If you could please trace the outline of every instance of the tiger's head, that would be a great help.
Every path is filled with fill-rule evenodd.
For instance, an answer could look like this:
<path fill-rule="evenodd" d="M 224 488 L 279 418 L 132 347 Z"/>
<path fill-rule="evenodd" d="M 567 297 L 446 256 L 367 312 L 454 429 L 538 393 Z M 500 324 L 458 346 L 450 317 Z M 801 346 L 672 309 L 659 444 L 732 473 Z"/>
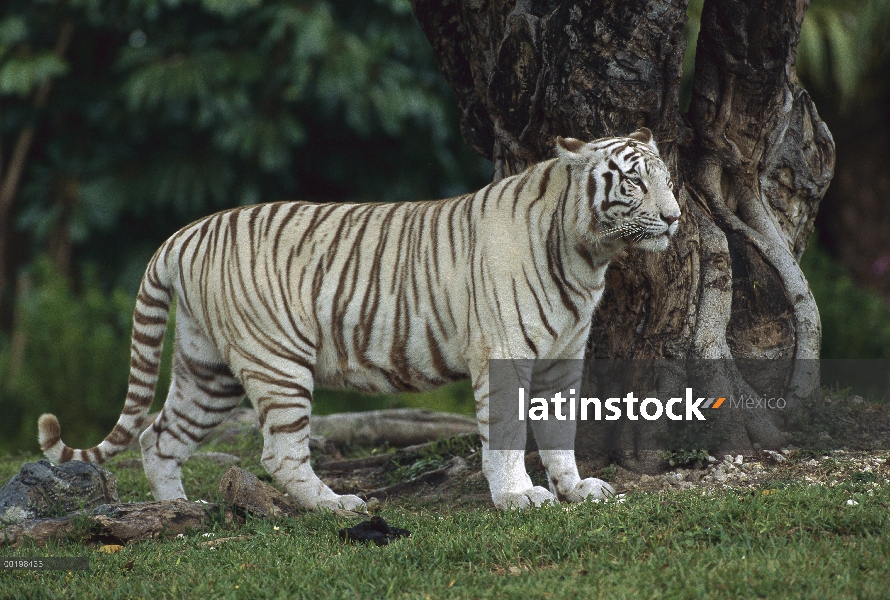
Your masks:
<path fill-rule="evenodd" d="M 579 184 L 578 212 L 582 234 L 592 244 L 614 246 L 627 245 L 650 251 L 662 251 L 667 248 L 669 240 L 677 231 L 681 214 L 673 189 L 670 173 L 661 159 L 650 130 L 642 128 L 626 137 L 604 138 L 588 143 L 572 138 L 557 137 L 557 156 L 573 165 L 572 171 Z"/>

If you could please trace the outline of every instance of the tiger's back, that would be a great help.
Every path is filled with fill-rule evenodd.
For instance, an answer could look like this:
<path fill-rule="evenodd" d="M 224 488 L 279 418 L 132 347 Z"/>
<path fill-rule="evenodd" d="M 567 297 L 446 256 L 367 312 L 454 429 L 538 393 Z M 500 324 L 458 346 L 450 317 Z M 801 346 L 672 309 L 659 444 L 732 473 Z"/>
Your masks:
<path fill-rule="evenodd" d="M 552 160 L 527 173 L 521 174 L 476 193 L 441 201 L 385 204 L 336 204 L 280 203 L 230 210 L 189 226 L 170 239 L 161 253 L 183 306 L 233 366 L 253 362 L 263 352 L 279 353 L 295 364 L 314 364 L 314 380 L 322 386 L 345 386 L 376 392 L 419 391 L 468 376 L 473 353 L 487 355 L 496 340 L 521 334 L 533 357 L 559 340 L 550 332 L 565 331 L 565 308 L 559 295 L 532 291 L 546 273 L 522 266 L 548 262 L 544 247 L 559 198 L 535 195 L 537 209 L 523 204 L 522 190 L 564 176 Z M 519 319 L 521 312 L 530 312 L 543 327 Z M 489 316 L 500 313 L 501 328 Z M 584 307 L 573 307 L 581 315 Z"/>
<path fill-rule="evenodd" d="M 297 501 L 308 507 L 361 507 L 358 497 L 336 495 L 312 473 L 307 444 L 312 393 L 316 384 L 383 392 L 428 389 L 469 375 L 472 379 L 483 444 L 483 465 L 497 506 L 536 504 L 554 496 L 571 500 L 607 489 L 578 478 L 573 455 L 546 454 L 554 494 L 533 486 L 515 454 L 488 451 L 488 361 L 493 358 L 581 358 L 594 308 L 602 295 L 609 258 L 634 235 L 642 248 L 659 250 L 676 228 L 679 211 L 653 144 L 642 136 L 593 142 L 561 141 L 560 156 L 476 192 L 448 200 L 384 204 L 273 203 L 224 211 L 194 223 L 173 235 L 153 256 L 136 301 L 129 394 L 119 424 L 99 446 L 82 452 L 63 445 L 55 417 L 46 414 L 40 421 L 41 446 L 54 461 L 76 458 L 99 462 L 123 448 L 142 425 L 154 388 L 167 314 L 174 296 L 178 300 L 173 382 L 161 416 L 140 438 L 146 472 L 157 499 L 184 497 L 179 469 L 196 445 L 247 393 L 256 408 L 264 435 L 263 464 Z M 628 177 L 617 162 L 637 174 Z"/>

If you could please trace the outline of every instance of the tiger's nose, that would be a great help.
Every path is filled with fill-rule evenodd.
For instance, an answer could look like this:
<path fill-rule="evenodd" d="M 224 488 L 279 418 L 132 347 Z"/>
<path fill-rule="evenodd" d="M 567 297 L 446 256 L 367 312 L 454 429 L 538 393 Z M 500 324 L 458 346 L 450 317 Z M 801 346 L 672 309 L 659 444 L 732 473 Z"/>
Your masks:
<path fill-rule="evenodd" d="M 680 217 L 679 213 L 673 214 L 668 215 L 664 214 L 661 214 L 661 219 L 669 226 L 673 224 L 674 222 L 678 221 Z"/>

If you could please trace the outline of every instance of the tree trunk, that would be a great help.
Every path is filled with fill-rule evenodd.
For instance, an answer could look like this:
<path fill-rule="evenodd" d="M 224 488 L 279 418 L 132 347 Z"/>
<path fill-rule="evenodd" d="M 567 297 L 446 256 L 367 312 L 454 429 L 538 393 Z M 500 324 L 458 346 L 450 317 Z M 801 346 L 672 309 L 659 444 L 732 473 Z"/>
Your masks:
<path fill-rule="evenodd" d="M 821 328 L 815 303 L 797 262 L 806 246 L 819 202 L 831 179 L 834 163 L 834 142 L 806 92 L 798 86 L 794 70 L 796 49 L 807 0 L 705 0 L 697 52 L 693 97 L 688 115 L 680 116 L 678 96 L 685 43 L 686 2 L 675 0 L 536 2 L 529 0 L 412 0 L 414 10 L 436 53 L 438 64 L 458 98 L 463 136 L 471 148 L 494 161 L 494 180 L 517 173 L 530 164 L 552 157 L 556 135 L 590 140 L 609 135 L 625 135 L 642 126 L 650 128 L 675 181 L 683 216 L 679 232 L 665 254 L 629 252 L 613 260 L 591 333 L 591 355 L 596 358 L 671 359 L 818 358 Z M 658 469 L 653 421 L 612 427 L 579 427 L 579 448 L 638 470 Z M 781 446 L 783 438 L 773 421 L 748 411 L 722 411 L 729 444 L 740 450 Z M 728 389 L 751 389 L 729 361 L 723 376 Z M 813 386 L 807 372 L 794 374 L 802 396 Z"/>

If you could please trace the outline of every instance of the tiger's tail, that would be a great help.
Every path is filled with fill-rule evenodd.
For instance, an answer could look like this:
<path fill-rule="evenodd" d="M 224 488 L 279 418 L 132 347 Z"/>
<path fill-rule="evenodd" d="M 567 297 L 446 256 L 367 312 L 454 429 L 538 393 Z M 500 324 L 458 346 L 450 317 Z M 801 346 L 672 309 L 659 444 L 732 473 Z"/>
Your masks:
<path fill-rule="evenodd" d="M 108 436 L 98 445 L 85 450 L 71 448 L 62 441 L 59 421 L 54 414 L 43 414 L 38 421 L 38 439 L 44 455 L 54 463 L 63 463 L 72 460 L 80 460 L 99 464 L 126 449 L 130 443 L 141 431 L 153 400 L 160 364 L 162 347 L 172 300 L 172 286 L 168 270 L 161 257 L 167 246 L 166 243 L 155 255 L 150 263 L 142 280 L 136 301 L 131 347 L 131 358 L 128 390 L 124 407 L 117 423 Z"/>

